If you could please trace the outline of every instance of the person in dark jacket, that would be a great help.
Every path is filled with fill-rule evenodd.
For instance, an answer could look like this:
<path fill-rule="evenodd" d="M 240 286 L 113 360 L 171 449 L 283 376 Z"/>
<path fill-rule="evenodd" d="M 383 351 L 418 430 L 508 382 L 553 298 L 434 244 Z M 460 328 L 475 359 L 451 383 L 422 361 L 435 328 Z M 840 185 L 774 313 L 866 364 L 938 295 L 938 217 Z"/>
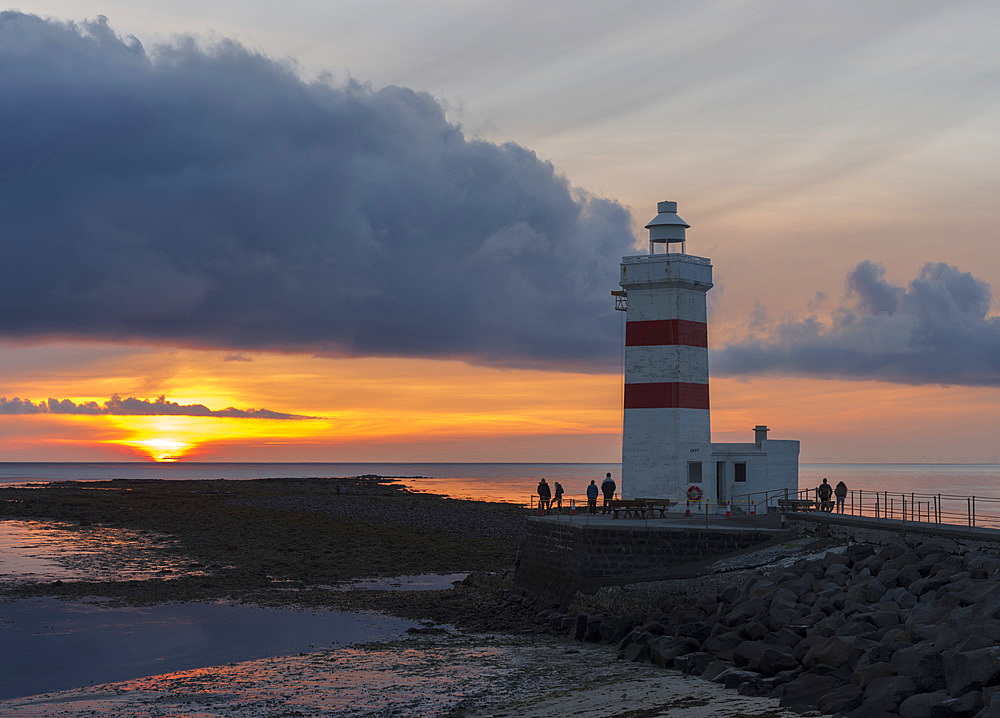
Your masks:
<path fill-rule="evenodd" d="M 588 503 L 588 513 L 596 513 L 597 503 L 597 499 L 599 494 L 599 490 L 595 480 L 591 480 L 590 484 L 587 488 L 586 492 Z"/>
<path fill-rule="evenodd" d="M 613 480 L 610 472 L 608 472 L 600 488 L 604 498 L 602 510 L 602 514 L 609 514 L 612 510 L 612 502 L 617 487 L 615 481 Z"/>
<path fill-rule="evenodd" d="M 564 490 L 560 483 L 557 480 L 554 484 L 554 500 L 557 506 L 557 510 L 561 513 L 561 505 L 562 497 Z"/>
<path fill-rule="evenodd" d="M 847 485 L 844 481 L 840 481 L 834 489 L 834 493 L 836 497 L 836 506 L 837 512 L 842 513 L 844 512 L 845 499 L 847 495 L 848 491 Z"/>
<path fill-rule="evenodd" d="M 817 488 L 817 492 L 820 502 L 820 508 L 824 511 L 831 511 L 832 507 L 831 496 L 832 496 L 833 490 L 826 478 L 823 478 L 821 485 Z"/>
<path fill-rule="evenodd" d="M 549 485 L 547 483 L 545 478 L 542 478 L 539 483 L 537 489 L 537 493 L 539 497 L 539 504 L 541 508 L 548 512 L 551 500 L 551 493 Z"/>

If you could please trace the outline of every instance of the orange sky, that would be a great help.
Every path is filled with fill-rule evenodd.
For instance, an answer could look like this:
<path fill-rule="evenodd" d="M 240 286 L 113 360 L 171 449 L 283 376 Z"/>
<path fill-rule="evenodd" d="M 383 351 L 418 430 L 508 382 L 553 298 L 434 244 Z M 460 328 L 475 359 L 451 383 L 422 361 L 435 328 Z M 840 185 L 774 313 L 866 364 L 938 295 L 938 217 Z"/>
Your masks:
<path fill-rule="evenodd" d="M 200 403 L 213 409 L 258 407 L 321 418 L 294 421 L 175 416 L 0 416 L 0 456 L 9 461 L 183 459 L 213 461 L 620 461 L 621 376 L 471 367 L 463 362 L 402 359 L 335 359 L 267 353 L 243 354 L 236 361 L 221 352 L 131 347 L 121 354 L 111 345 L 23 347 L 8 345 L 4 354 L 9 378 L 3 394 L 36 400 L 52 397 L 102 403 L 113 393 L 150 398 L 162 394 L 181 404 Z M 900 461 L 983 462 L 998 461 L 988 420 L 1000 396 L 999 390 L 786 378 L 711 379 L 713 440 L 750 441 L 754 424 L 770 425 L 772 438 L 800 439 L 803 461 Z M 30 354 L 41 350 L 64 357 L 59 365 L 32 366 Z"/>

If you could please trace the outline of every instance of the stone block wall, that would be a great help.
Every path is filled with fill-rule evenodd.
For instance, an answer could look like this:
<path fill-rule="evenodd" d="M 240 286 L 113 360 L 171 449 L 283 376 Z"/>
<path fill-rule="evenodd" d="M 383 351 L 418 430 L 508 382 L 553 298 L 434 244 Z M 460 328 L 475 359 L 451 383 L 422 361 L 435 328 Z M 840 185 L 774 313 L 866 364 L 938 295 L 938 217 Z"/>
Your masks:
<path fill-rule="evenodd" d="M 717 530 L 689 528 L 600 527 L 530 519 L 520 548 L 514 582 L 538 600 L 562 604 L 567 602 L 577 590 L 590 591 L 602 586 L 664 579 L 684 575 L 686 569 L 701 561 L 712 560 L 774 538 L 774 532 L 748 530 Z"/>

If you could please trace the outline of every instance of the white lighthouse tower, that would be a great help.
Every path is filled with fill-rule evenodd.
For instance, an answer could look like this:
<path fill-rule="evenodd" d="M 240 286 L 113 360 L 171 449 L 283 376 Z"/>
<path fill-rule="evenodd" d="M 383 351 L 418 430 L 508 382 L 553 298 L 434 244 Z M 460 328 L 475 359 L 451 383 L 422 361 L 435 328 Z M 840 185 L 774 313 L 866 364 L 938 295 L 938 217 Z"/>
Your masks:
<path fill-rule="evenodd" d="M 682 503 L 692 495 L 715 506 L 751 493 L 798 489 L 798 440 L 767 440 L 767 426 L 754 426 L 754 443 L 711 443 L 707 315 L 707 293 L 713 286 L 711 260 L 686 254 L 686 222 L 678 216 L 676 202 L 659 202 L 657 215 L 645 226 L 649 231 L 649 254 L 622 258 L 616 308 L 626 311 L 623 423 L 622 494 L 624 498 L 668 498 Z"/>
<path fill-rule="evenodd" d="M 706 292 L 713 286 L 711 261 L 685 253 L 685 230 L 690 226 L 678 216 L 676 202 L 659 202 L 657 215 L 649 224 L 649 255 L 622 258 L 620 285 L 627 296 L 625 343 L 622 494 L 627 498 L 682 497 L 690 485 L 704 486 L 703 493 L 715 495 L 714 481 L 707 481 L 712 455 L 710 423 Z M 663 245 L 664 252 L 656 253 L 657 245 Z"/>

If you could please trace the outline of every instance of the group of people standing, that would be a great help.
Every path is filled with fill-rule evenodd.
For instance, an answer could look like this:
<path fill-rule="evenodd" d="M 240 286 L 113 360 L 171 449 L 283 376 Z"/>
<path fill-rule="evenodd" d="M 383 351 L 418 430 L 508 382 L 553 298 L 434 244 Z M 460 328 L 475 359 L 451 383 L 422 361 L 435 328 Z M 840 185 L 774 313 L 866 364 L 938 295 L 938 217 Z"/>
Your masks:
<path fill-rule="evenodd" d="M 835 507 L 831 497 L 835 495 L 836 499 L 836 509 L 839 514 L 844 512 L 845 499 L 847 495 L 848 491 L 847 485 L 841 480 L 835 488 L 831 486 L 826 478 L 822 478 L 822 482 L 816 489 L 820 504 L 820 509 L 831 513 Z"/>
<path fill-rule="evenodd" d="M 612 502 L 618 488 L 609 471 L 600 487 L 596 485 L 596 480 L 592 480 L 586 491 L 589 513 L 597 513 L 597 502 L 599 495 L 603 494 L 604 499 L 602 513 L 607 514 L 612 512 Z M 551 510 L 553 503 L 560 512 L 561 511 L 564 489 L 558 481 L 554 481 L 554 486 L 550 488 L 546 479 L 542 477 L 537 488 L 537 492 L 539 499 L 539 508 L 547 512 Z"/>

